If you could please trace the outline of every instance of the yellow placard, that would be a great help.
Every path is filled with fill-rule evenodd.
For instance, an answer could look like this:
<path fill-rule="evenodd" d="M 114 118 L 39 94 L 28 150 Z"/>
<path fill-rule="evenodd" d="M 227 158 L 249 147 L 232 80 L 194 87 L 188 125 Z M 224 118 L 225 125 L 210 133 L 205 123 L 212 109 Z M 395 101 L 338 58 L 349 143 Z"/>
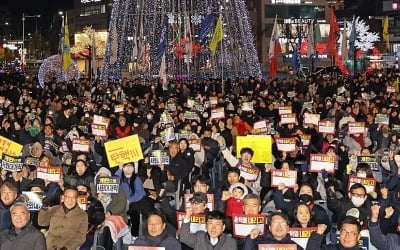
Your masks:
<path fill-rule="evenodd" d="M 115 167 L 121 164 L 125 164 L 125 163 L 137 161 L 143 159 L 142 149 L 141 148 L 138 135 L 134 135 L 126 137 L 119 139 L 110 141 L 105 143 L 105 147 L 106 153 L 110 167 Z"/>
<path fill-rule="evenodd" d="M 272 140 L 271 136 L 237 136 L 236 139 L 236 147 L 237 157 L 240 158 L 240 150 L 245 147 L 251 148 L 254 152 L 254 157 L 253 155 L 252 162 L 255 163 L 272 163 Z"/>
<path fill-rule="evenodd" d="M 15 142 L 4 137 L 0 136 L 0 158 L 1 158 L 3 153 L 4 153 L 11 156 L 20 156 L 23 147 L 22 145 Z"/>

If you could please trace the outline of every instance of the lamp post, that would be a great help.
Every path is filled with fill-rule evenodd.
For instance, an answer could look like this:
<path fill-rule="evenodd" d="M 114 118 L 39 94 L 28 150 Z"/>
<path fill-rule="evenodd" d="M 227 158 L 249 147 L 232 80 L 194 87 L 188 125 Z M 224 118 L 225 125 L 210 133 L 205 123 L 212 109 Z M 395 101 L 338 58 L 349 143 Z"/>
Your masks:
<path fill-rule="evenodd" d="M 23 13 L 22 22 L 22 53 L 21 58 L 22 66 L 22 70 L 24 69 L 25 61 L 25 26 L 25 20 L 28 18 L 35 18 L 35 31 L 37 35 L 37 18 L 40 18 L 41 16 L 40 14 L 34 15 L 28 16 L 30 15 L 25 15 L 25 13 Z"/>

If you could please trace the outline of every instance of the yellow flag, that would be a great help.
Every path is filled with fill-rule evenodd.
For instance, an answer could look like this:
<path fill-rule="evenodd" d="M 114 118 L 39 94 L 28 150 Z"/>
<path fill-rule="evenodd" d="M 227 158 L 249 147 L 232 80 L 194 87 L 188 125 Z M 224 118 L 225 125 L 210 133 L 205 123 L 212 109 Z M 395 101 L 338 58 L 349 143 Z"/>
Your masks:
<path fill-rule="evenodd" d="M 386 48 L 388 51 L 390 46 L 389 41 L 389 20 L 387 15 L 385 18 L 383 29 L 383 38 L 386 43 Z"/>
<path fill-rule="evenodd" d="M 219 16 L 214 32 L 210 45 L 210 48 L 209 46 L 212 55 L 214 56 L 216 53 L 217 47 L 219 42 L 222 41 L 223 37 L 223 33 L 222 18 L 223 17 Z"/>
<path fill-rule="evenodd" d="M 67 13 L 65 16 L 64 32 L 63 47 L 63 71 L 66 71 L 70 66 L 72 62 L 70 51 L 69 31 L 68 25 L 68 22 Z"/>

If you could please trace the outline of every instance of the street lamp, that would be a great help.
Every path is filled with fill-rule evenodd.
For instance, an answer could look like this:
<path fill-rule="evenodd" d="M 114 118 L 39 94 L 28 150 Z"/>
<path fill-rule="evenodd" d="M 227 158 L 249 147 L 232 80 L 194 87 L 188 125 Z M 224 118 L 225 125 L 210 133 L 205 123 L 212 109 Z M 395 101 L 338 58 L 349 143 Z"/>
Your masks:
<path fill-rule="evenodd" d="M 24 53 L 25 45 L 24 46 L 25 39 L 25 20 L 28 18 L 35 18 L 35 31 L 37 34 L 37 18 L 40 18 L 41 16 L 40 14 L 29 16 L 28 14 L 26 17 L 25 13 L 23 13 L 22 22 L 22 54 L 21 58 L 22 64 L 22 69 L 24 69 L 25 59 L 25 55 L 24 57 L 25 51 Z"/>

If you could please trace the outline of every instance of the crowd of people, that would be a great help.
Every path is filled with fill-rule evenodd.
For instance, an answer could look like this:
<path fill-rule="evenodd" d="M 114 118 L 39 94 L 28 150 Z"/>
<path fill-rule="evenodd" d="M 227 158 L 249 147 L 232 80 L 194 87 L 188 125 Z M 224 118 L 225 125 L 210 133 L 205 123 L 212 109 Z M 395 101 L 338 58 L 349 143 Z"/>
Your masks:
<path fill-rule="evenodd" d="M 137 246 L 163 247 L 167 250 L 190 249 L 232 249 L 254 250 L 266 243 L 270 247 L 287 244 L 298 249 L 400 249 L 400 109 L 399 76 L 389 73 L 381 75 L 371 73 L 367 75 L 331 78 L 318 75 L 312 77 L 265 80 L 253 77 L 223 81 L 219 79 L 172 80 L 166 85 L 157 80 L 134 79 L 103 83 L 84 79 L 68 82 L 48 82 L 42 90 L 35 81 L 23 82 L 3 82 L 0 87 L 0 136 L 23 146 L 20 155 L 12 156 L 22 160 L 19 168 L 11 169 L 3 153 L 0 181 L 0 249 L 54 249 L 61 250 L 90 249 L 99 245 L 108 250 L 121 248 L 122 243 Z M 121 139 L 133 135 L 138 135 L 144 159 L 112 166 L 104 145 L 108 141 Z M 253 163 L 253 158 L 259 149 L 249 146 L 238 148 L 237 138 L 244 136 L 271 136 L 270 155 L 270 161 Z M 239 237 L 236 216 L 254 216 L 267 215 L 261 225 L 246 227 L 245 234 Z M 295 184 L 273 183 L 275 171 L 296 173 Z M 311 231 L 304 244 L 294 239 L 290 233 L 293 227 Z M 111 192 L 99 191 L 99 181 L 102 177 L 110 181 L 115 179 L 118 187 Z M 61 169 L 60 178 L 51 180 L 41 177 L 39 170 L 56 168 Z M 335 160 L 321 161 L 318 170 L 313 170 L 311 164 L 315 155 Z M 75 150 L 75 140 L 89 141 L 88 150 Z M 33 206 L 29 196 L 33 193 L 40 194 L 39 207 Z M 94 125 L 101 119 L 105 126 L 103 136 Z M 280 139 L 290 139 L 289 147 L 280 146 Z M 255 175 L 250 179 L 249 168 Z M 193 218 L 204 218 L 201 223 Z"/>

